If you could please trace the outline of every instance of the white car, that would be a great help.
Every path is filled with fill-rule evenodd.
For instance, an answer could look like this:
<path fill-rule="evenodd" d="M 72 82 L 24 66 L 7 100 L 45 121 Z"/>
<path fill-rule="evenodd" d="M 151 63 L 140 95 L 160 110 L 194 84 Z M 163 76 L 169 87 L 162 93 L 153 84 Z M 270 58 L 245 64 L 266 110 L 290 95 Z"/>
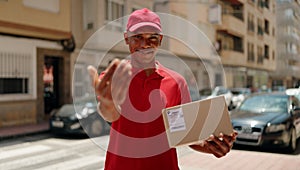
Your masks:
<path fill-rule="evenodd" d="M 287 95 L 292 95 L 296 96 L 300 101 L 300 88 L 288 88 L 290 89 L 286 89 L 285 92 Z"/>
<path fill-rule="evenodd" d="M 233 108 L 232 97 L 233 96 L 232 92 L 228 89 L 222 86 L 219 86 L 215 87 L 210 96 L 207 97 L 210 98 L 222 95 L 224 96 L 225 100 L 229 110 L 231 110 Z"/>
<path fill-rule="evenodd" d="M 243 100 L 248 96 L 251 94 L 251 90 L 248 88 L 231 88 L 230 90 L 232 93 L 233 94 L 232 99 L 232 103 L 234 108 L 240 105 Z"/>

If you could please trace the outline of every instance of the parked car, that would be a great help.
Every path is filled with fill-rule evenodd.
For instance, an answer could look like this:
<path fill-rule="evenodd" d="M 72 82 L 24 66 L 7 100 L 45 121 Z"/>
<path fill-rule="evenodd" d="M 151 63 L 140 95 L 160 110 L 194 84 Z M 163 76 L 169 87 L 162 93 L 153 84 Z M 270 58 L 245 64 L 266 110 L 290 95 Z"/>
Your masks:
<path fill-rule="evenodd" d="M 300 88 L 289 88 L 285 90 L 286 93 L 290 95 L 293 95 L 300 96 Z"/>
<path fill-rule="evenodd" d="M 224 96 L 225 100 L 229 110 L 231 110 L 233 108 L 232 97 L 233 95 L 229 89 L 222 86 L 218 86 L 214 88 L 210 96 L 206 97 L 209 98 L 210 98 L 222 95 Z"/>
<path fill-rule="evenodd" d="M 107 122 L 103 120 L 101 116 L 97 112 L 95 99 L 88 98 L 80 101 L 74 104 L 65 104 L 56 112 L 50 117 L 50 128 L 51 132 L 58 134 L 86 134 L 91 137 L 101 136 L 102 135 L 109 131 L 110 126 Z"/>
<path fill-rule="evenodd" d="M 231 119 L 234 129 L 239 133 L 235 142 L 236 144 L 249 145 L 264 147 L 283 147 L 292 152 L 296 150 L 297 140 L 300 136 L 300 102 L 298 98 L 293 95 L 289 95 L 284 92 L 272 92 L 270 93 L 263 93 L 253 94 L 246 98 L 241 104 L 241 105 L 232 111 L 231 112 Z"/>
<path fill-rule="evenodd" d="M 241 104 L 241 103 L 245 98 L 251 94 L 251 90 L 248 88 L 231 88 L 230 90 L 233 95 L 232 98 L 232 104 L 233 108 L 234 108 Z"/>

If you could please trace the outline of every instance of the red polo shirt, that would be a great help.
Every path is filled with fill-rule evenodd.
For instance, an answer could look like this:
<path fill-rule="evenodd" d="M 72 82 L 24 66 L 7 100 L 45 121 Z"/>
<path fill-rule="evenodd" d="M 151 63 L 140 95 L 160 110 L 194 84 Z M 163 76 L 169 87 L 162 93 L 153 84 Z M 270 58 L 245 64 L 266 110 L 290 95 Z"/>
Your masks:
<path fill-rule="evenodd" d="M 189 91 L 186 82 L 182 76 L 175 72 L 162 66 L 157 61 L 157 68 L 154 73 L 149 76 L 147 76 L 143 70 L 138 70 L 133 68 L 133 73 L 127 97 L 124 103 L 121 107 L 121 116 L 117 121 L 113 122 L 110 134 L 110 138 L 108 150 L 106 155 L 105 170 L 179 170 L 178 165 L 176 149 L 172 148 L 169 148 L 162 116 L 161 111 L 164 108 L 186 103 L 191 101 Z"/>

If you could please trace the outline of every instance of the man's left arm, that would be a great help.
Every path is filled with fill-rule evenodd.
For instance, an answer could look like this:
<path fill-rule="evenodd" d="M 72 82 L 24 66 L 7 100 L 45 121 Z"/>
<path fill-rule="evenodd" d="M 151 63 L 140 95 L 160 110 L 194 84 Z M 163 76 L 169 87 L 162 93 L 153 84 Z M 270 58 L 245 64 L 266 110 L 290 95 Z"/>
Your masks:
<path fill-rule="evenodd" d="M 213 135 L 212 135 L 207 139 L 198 143 L 199 144 L 190 145 L 191 148 L 197 151 L 205 153 L 209 153 L 212 154 L 218 158 L 225 156 L 231 149 L 235 140 L 236 140 L 237 132 L 235 131 L 230 135 L 225 135 L 221 133 L 218 137 Z"/>
<path fill-rule="evenodd" d="M 213 154 L 215 156 L 219 158 L 225 156 L 231 149 L 235 140 L 236 140 L 237 133 L 235 130 L 233 133 L 229 135 L 225 135 L 221 133 L 218 137 L 213 135 L 212 135 L 207 139 L 203 141 L 198 143 L 199 144 L 190 145 L 191 148 L 195 150 L 200 152 Z M 184 82 L 182 88 L 181 86 L 181 90 L 184 91 L 180 94 L 182 94 L 181 100 L 182 100 L 181 104 L 191 102 L 191 98 L 188 87 L 186 82 Z"/>

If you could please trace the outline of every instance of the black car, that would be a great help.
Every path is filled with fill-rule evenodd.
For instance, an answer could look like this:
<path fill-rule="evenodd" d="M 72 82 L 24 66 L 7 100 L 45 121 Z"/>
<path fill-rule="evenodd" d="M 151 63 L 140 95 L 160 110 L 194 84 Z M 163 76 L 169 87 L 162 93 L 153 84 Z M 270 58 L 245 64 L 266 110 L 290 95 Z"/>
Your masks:
<path fill-rule="evenodd" d="M 287 149 L 291 152 L 295 151 L 298 139 L 300 135 L 300 103 L 297 97 L 293 95 L 289 95 L 284 92 L 277 93 L 273 92 L 274 93 L 266 93 L 254 94 L 245 99 L 240 106 L 231 112 L 231 120 L 234 128 L 238 133 L 238 135 L 235 143 L 237 144 L 257 146 L 266 147 L 283 147 Z"/>
<path fill-rule="evenodd" d="M 108 123 L 104 121 L 97 111 L 95 99 L 90 98 L 74 103 L 76 104 L 67 104 L 63 105 L 60 109 L 51 116 L 50 121 L 50 129 L 52 133 L 59 134 L 86 134 L 91 137 L 95 137 L 103 135 L 109 131 L 110 127 Z"/>

